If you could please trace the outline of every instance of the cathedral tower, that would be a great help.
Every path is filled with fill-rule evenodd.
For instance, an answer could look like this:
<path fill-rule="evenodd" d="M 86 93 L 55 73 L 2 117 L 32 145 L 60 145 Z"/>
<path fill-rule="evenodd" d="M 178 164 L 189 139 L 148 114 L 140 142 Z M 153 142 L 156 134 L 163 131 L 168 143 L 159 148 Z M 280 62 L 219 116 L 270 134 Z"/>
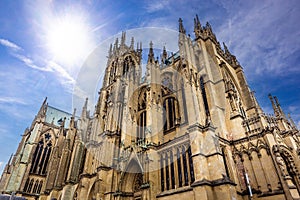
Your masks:
<path fill-rule="evenodd" d="M 49 106 L 44 102 L 30 129 L 26 130 L 17 152 L 7 166 L 2 176 L 0 184 L 2 193 L 16 192 L 20 196 L 24 196 L 30 199 L 61 199 L 134 200 L 157 199 L 163 200 L 172 199 L 205 199 L 209 200 L 222 199 L 299 199 L 300 186 L 299 133 L 293 121 L 285 115 L 277 98 L 269 95 L 274 111 L 274 115 L 265 115 L 248 85 L 241 65 L 225 44 L 221 47 L 209 23 L 202 26 L 197 15 L 194 20 L 194 38 L 187 34 L 182 19 L 179 19 L 178 44 L 178 51 L 174 53 L 167 52 L 166 47 L 161 47 L 160 58 L 156 57 L 157 50 L 150 40 L 145 61 L 145 74 L 142 76 L 142 45 L 139 41 L 136 46 L 133 37 L 127 46 L 125 33 L 110 46 L 104 79 L 93 116 L 87 110 L 88 99 L 84 104 L 81 117 L 64 113 Z M 49 116 L 55 119 L 49 121 Z"/>

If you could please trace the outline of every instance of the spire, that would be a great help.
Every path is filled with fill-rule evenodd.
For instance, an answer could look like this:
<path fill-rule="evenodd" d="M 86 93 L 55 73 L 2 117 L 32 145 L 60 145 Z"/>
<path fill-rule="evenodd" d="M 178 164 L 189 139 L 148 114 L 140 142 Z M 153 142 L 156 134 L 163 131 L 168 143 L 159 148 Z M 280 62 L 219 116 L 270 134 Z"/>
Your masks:
<path fill-rule="evenodd" d="M 273 96 L 270 94 L 268 96 L 270 100 L 271 101 L 275 116 L 278 117 L 280 115 L 278 111 L 278 109 L 274 102 Z"/>
<path fill-rule="evenodd" d="M 148 63 L 153 63 L 155 58 L 154 59 L 153 45 L 152 41 L 150 41 L 149 48 L 148 59 Z"/>
<path fill-rule="evenodd" d="M 136 50 L 138 54 L 139 58 L 139 63 L 141 63 L 142 57 L 142 42 L 137 42 L 137 49 Z"/>
<path fill-rule="evenodd" d="M 70 126 L 69 124 L 70 128 L 75 128 L 75 117 L 76 109 L 75 107 L 70 121 Z"/>
<path fill-rule="evenodd" d="M 48 103 L 47 105 L 47 98 L 46 96 L 43 102 L 37 115 L 37 118 L 39 116 L 40 117 L 44 117 L 46 113 Z"/>
<path fill-rule="evenodd" d="M 286 119 L 285 113 L 283 111 L 276 96 L 274 96 L 275 102 L 276 102 L 276 106 L 282 118 L 283 117 Z"/>
<path fill-rule="evenodd" d="M 288 117 L 291 124 L 293 128 L 297 128 L 295 123 L 291 117 L 290 113 L 288 113 Z"/>
<path fill-rule="evenodd" d="M 224 42 L 223 41 L 223 45 L 225 54 L 229 54 L 230 56 L 230 53 L 228 49 L 228 48 Z"/>
<path fill-rule="evenodd" d="M 198 20 L 198 16 L 196 13 L 196 18 L 194 18 L 194 31 L 196 38 L 199 37 L 202 30 L 202 28 L 199 18 Z"/>
<path fill-rule="evenodd" d="M 166 48 L 167 47 L 163 46 L 163 57 L 166 58 L 167 58 L 168 54 L 167 53 Z"/>
<path fill-rule="evenodd" d="M 124 46 L 125 45 L 126 37 L 126 32 L 122 32 L 121 40 L 121 44 L 119 45 Z"/>
<path fill-rule="evenodd" d="M 196 13 L 196 18 L 194 18 L 194 29 L 201 29 L 201 24 L 199 20 L 198 16 Z"/>
<path fill-rule="evenodd" d="M 206 35 L 206 37 L 210 37 L 208 38 L 212 39 L 213 42 L 217 43 L 217 40 L 215 34 L 213 33 L 211 25 L 210 26 L 209 22 L 207 22 L 205 28 L 204 26 L 204 31 Z"/>
<path fill-rule="evenodd" d="M 117 53 L 116 52 L 118 48 L 118 38 L 116 38 L 115 43 L 113 49 L 113 53 Z"/>
<path fill-rule="evenodd" d="M 134 45 L 134 37 L 131 38 L 131 42 L 130 49 L 132 49 L 133 51 Z"/>
<path fill-rule="evenodd" d="M 206 22 L 206 29 L 210 30 L 212 33 L 212 29 L 211 26 L 209 22 Z"/>
<path fill-rule="evenodd" d="M 166 49 L 164 45 L 163 48 L 162 58 L 162 62 L 164 65 L 167 58 L 168 55 Z"/>
<path fill-rule="evenodd" d="M 112 54 L 112 44 L 110 44 L 110 46 L 108 54 L 109 58 Z"/>
<path fill-rule="evenodd" d="M 88 98 L 86 98 L 84 105 L 82 109 L 81 119 L 82 118 L 87 118 L 88 116 L 87 106 L 88 104 Z"/>
<path fill-rule="evenodd" d="M 183 22 L 181 18 L 179 18 L 179 32 L 185 34 L 186 34 L 186 32 L 183 26 Z"/>

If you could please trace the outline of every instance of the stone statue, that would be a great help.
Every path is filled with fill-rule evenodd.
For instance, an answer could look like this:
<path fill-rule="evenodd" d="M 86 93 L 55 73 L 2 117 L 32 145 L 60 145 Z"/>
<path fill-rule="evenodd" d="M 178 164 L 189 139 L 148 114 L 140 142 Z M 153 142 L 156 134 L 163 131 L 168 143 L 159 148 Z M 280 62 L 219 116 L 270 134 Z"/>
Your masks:
<path fill-rule="evenodd" d="M 288 175 L 287 168 L 285 163 L 283 159 L 280 154 L 281 153 L 277 153 L 275 154 L 276 158 L 276 161 L 282 173 L 283 177 L 289 176 Z"/>

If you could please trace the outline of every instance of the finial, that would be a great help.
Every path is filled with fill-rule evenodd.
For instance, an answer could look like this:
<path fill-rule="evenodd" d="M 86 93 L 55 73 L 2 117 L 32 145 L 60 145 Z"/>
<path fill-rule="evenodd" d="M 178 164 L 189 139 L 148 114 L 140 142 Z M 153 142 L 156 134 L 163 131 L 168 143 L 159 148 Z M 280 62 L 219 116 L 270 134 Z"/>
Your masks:
<path fill-rule="evenodd" d="M 297 128 L 295 123 L 291 117 L 290 113 L 288 113 L 288 117 L 291 124 L 293 128 Z"/>
<path fill-rule="evenodd" d="M 197 14 L 196 15 L 196 20 L 197 24 L 201 27 L 201 24 Z"/>
<path fill-rule="evenodd" d="M 75 118 L 76 114 L 76 109 L 75 107 L 72 115 L 73 118 Z"/>
<path fill-rule="evenodd" d="M 152 63 L 154 60 L 154 58 L 153 45 L 152 41 L 150 41 L 149 48 L 148 59 L 148 63 Z"/>
<path fill-rule="evenodd" d="M 206 27 L 210 29 L 211 29 L 211 26 L 209 22 L 206 22 Z"/>
<path fill-rule="evenodd" d="M 274 96 L 274 97 L 276 104 L 277 108 L 279 112 L 282 117 L 286 118 L 285 114 L 282 109 L 276 96 Z"/>
<path fill-rule="evenodd" d="M 133 49 L 134 47 L 134 37 L 131 38 L 131 43 L 130 48 Z"/>
<path fill-rule="evenodd" d="M 70 121 L 69 127 L 71 128 L 75 128 L 75 117 L 76 109 L 75 107 Z"/>
<path fill-rule="evenodd" d="M 47 101 L 47 97 L 46 96 L 43 102 L 43 105 L 45 105 Z"/>
<path fill-rule="evenodd" d="M 274 101 L 273 97 L 270 93 L 268 96 L 271 102 L 274 112 L 275 116 L 278 117 L 280 115 L 278 111 L 278 109 L 275 104 Z"/>
<path fill-rule="evenodd" d="M 110 46 L 108 54 L 110 57 L 112 54 L 112 44 L 110 44 Z"/>
<path fill-rule="evenodd" d="M 84 106 L 84 108 L 87 108 L 88 102 L 88 98 L 86 98 Z"/>
<path fill-rule="evenodd" d="M 126 31 L 122 32 L 121 41 L 121 46 L 124 46 L 125 45 L 126 37 L 126 32 L 124 32 Z"/>
<path fill-rule="evenodd" d="M 81 119 L 82 118 L 87 118 L 88 116 L 87 105 L 88 107 L 88 98 L 86 98 L 85 101 L 84 105 L 82 109 Z"/>
<path fill-rule="evenodd" d="M 223 41 L 223 45 L 225 54 L 230 55 L 231 55 L 225 43 Z"/>
<path fill-rule="evenodd" d="M 167 58 L 168 54 L 167 53 L 166 48 L 167 47 L 163 46 L 162 60 L 164 62 Z"/>
<path fill-rule="evenodd" d="M 202 29 L 200 21 L 197 14 L 196 13 L 196 18 L 194 18 L 194 28 L 195 30 L 199 30 Z"/>
<path fill-rule="evenodd" d="M 118 38 L 116 38 L 114 47 L 117 49 L 118 47 Z"/>
<path fill-rule="evenodd" d="M 181 18 L 179 18 L 179 32 L 185 34 L 186 32 L 183 26 L 183 22 Z"/>

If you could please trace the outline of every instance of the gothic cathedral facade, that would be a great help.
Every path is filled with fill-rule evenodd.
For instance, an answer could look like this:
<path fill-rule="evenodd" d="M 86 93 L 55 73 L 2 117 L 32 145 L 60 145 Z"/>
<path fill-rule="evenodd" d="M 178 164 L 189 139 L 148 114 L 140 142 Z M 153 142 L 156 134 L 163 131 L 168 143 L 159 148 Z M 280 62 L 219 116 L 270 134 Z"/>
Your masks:
<path fill-rule="evenodd" d="M 18 148 L 4 169 L 0 183 L 0 193 L 10 195 L 21 196 L 27 199 L 54 200 L 144 200 L 191 199 L 198 200 L 295 199 L 300 199 L 300 153 L 299 132 L 292 119 L 283 112 L 277 98 L 269 95 L 275 113 L 269 116 L 263 112 L 248 85 L 241 66 L 235 56 L 231 54 L 225 45 L 221 47 L 209 23 L 202 27 L 197 15 L 194 21 L 195 39 L 187 36 L 181 18 L 179 22 L 178 52 L 170 55 L 164 47 L 159 60 L 155 56 L 152 42 L 150 42 L 145 74 L 142 78 L 142 46 L 140 42 L 135 49 L 133 38 L 130 46 L 125 43 L 125 34 L 110 47 L 104 79 L 95 110 L 91 116 L 87 108 L 87 99 L 84 105 L 80 117 L 62 111 L 48 105 L 45 100 L 30 127 L 25 130 Z"/>

